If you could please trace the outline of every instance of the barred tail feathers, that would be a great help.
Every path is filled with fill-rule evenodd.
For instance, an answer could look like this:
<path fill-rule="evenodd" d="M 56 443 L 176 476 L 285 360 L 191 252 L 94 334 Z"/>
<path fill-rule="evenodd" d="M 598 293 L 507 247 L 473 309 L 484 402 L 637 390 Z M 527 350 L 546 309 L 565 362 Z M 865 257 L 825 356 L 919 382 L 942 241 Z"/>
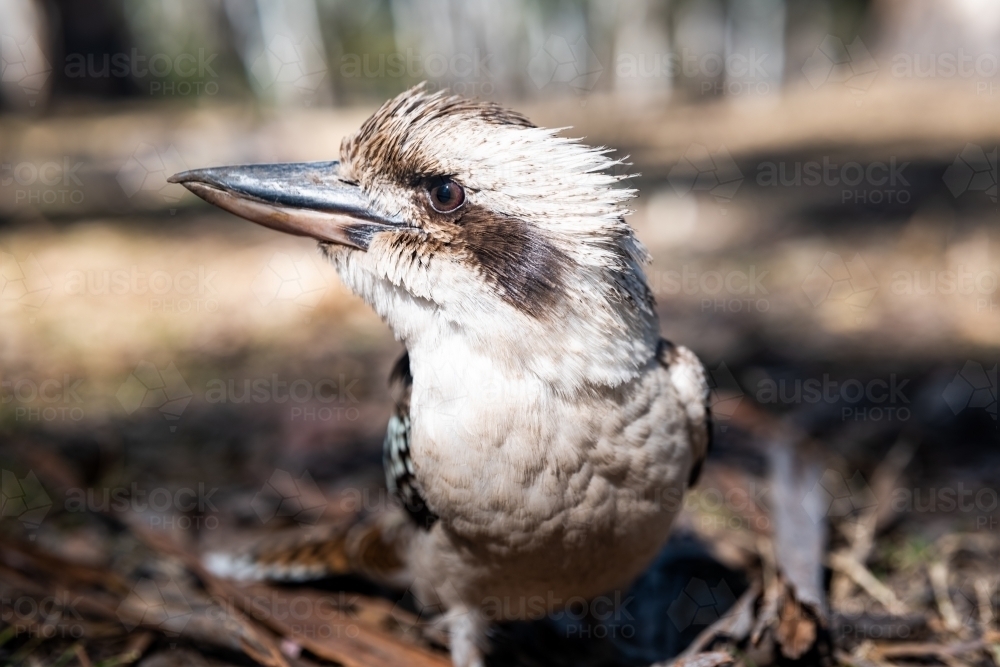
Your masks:
<path fill-rule="evenodd" d="M 305 581 L 340 575 L 358 575 L 387 586 L 404 588 L 410 584 L 406 557 L 413 532 L 412 522 L 400 510 L 378 514 L 345 528 L 339 527 L 316 533 L 271 536 L 242 551 L 232 552 L 210 552 L 203 557 L 204 564 L 211 573 L 224 578 L 254 581 Z"/>

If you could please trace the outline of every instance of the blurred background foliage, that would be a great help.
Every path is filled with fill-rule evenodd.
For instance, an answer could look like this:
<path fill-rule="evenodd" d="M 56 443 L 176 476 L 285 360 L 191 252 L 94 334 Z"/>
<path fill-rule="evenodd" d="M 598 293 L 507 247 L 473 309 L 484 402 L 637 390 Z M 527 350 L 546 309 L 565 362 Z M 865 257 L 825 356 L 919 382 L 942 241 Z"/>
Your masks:
<path fill-rule="evenodd" d="M 925 14 L 929 6 L 907 8 L 907 3 L 828 0 L 814 2 L 697 0 L 613 2 L 598 0 L 507 0 L 495 3 L 448 0 L 376 0 L 360 3 L 326 0 L 296 2 L 223 0 L 46 1 L 6 0 L 1 11 L 11 50 L 39 48 L 49 68 L 56 62 L 52 75 L 23 78 L 10 73 L 3 78 L 3 101 L 8 110 L 55 108 L 88 98 L 140 98 L 164 93 L 149 83 L 187 85 L 180 101 L 198 104 L 205 96 L 283 106 L 303 102 L 334 106 L 384 98 L 420 81 L 507 99 L 535 98 L 572 88 L 594 92 L 636 89 L 699 93 L 703 81 L 722 84 L 735 76 L 712 66 L 692 77 L 655 72 L 661 58 L 756 52 L 767 56 L 763 64 L 772 91 L 801 82 L 800 66 L 826 34 L 873 39 L 884 32 L 885 25 Z M 108 72 L 106 61 L 115 54 L 164 55 L 172 61 L 181 55 L 207 53 L 208 65 L 190 73 L 177 66 L 152 78 L 144 74 L 142 63 Z M 983 13 L 996 13 L 986 2 L 948 2 L 934 13 L 948 20 L 951 38 L 942 33 L 942 44 L 965 40 L 964 32 L 983 33 Z M 544 90 L 552 76 L 540 62 L 536 68 L 530 62 L 548 44 L 551 53 L 565 62 L 577 57 L 587 78 L 557 72 L 557 90 Z M 624 54 L 641 56 L 646 74 L 639 85 L 629 76 L 615 76 Z M 308 82 L 278 71 L 282 59 L 303 73 L 324 72 Z M 75 66 L 83 61 L 90 68 L 86 76 Z M 711 94 L 723 94 L 724 88 L 716 85 Z"/>

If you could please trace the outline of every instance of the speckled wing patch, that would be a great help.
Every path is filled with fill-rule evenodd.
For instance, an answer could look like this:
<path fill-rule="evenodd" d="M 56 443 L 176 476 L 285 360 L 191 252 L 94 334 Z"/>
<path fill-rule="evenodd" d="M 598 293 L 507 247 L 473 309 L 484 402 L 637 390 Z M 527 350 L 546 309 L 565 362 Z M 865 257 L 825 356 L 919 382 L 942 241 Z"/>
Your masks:
<path fill-rule="evenodd" d="M 410 451 L 410 417 L 409 410 L 412 381 L 407 353 L 402 356 L 394 367 L 390 377 L 390 383 L 399 395 L 396 401 L 396 409 L 389 421 L 383 448 L 383 463 L 388 488 L 402 503 L 408 514 L 418 526 L 429 530 L 438 519 L 437 515 L 429 508 L 421 494 Z"/>

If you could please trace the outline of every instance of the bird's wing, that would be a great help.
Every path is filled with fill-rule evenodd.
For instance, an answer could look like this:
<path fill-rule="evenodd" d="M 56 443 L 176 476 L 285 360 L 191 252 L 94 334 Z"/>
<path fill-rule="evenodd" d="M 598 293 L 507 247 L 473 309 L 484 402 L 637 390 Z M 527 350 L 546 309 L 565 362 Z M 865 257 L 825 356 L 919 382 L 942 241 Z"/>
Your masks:
<path fill-rule="evenodd" d="M 390 376 L 390 383 L 396 396 L 396 408 L 389 421 L 383 448 L 383 465 L 389 490 L 398 497 L 409 515 L 418 526 L 428 529 L 437 521 L 438 517 L 427 505 L 420 492 L 420 484 L 416 477 L 410 451 L 410 397 L 413 379 L 410 370 L 408 353 L 404 353 L 395 365 Z"/>
<path fill-rule="evenodd" d="M 665 339 L 661 339 L 657 351 L 658 360 L 668 372 L 687 417 L 689 437 L 693 453 L 693 462 L 689 475 L 688 485 L 693 486 L 698 480 L 704 463 L 712 444 L 712 418 L 709 400 L 710 391 L 704 367 L 696 355 L 689 349 L 683 346 L 676 346 Z"/>

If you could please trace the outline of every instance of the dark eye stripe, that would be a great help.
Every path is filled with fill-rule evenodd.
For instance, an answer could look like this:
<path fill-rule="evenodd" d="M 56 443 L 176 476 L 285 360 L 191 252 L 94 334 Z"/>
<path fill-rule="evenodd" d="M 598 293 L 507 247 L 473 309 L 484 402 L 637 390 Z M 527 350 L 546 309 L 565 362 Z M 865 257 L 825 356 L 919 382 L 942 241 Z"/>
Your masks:
<path fill-rule="evenodd" d="M 460 238 L 482 271 L 484 276 L 496 289 L 500 297 L 519 310 L 536 318 L 542 318 L 551 313 L 565 293 L 564 272 L 570 261 L 562 252 L 550 244 L 542 235 L 520 219 L 488 211 L 470 204 L 462 214 Z"/>

